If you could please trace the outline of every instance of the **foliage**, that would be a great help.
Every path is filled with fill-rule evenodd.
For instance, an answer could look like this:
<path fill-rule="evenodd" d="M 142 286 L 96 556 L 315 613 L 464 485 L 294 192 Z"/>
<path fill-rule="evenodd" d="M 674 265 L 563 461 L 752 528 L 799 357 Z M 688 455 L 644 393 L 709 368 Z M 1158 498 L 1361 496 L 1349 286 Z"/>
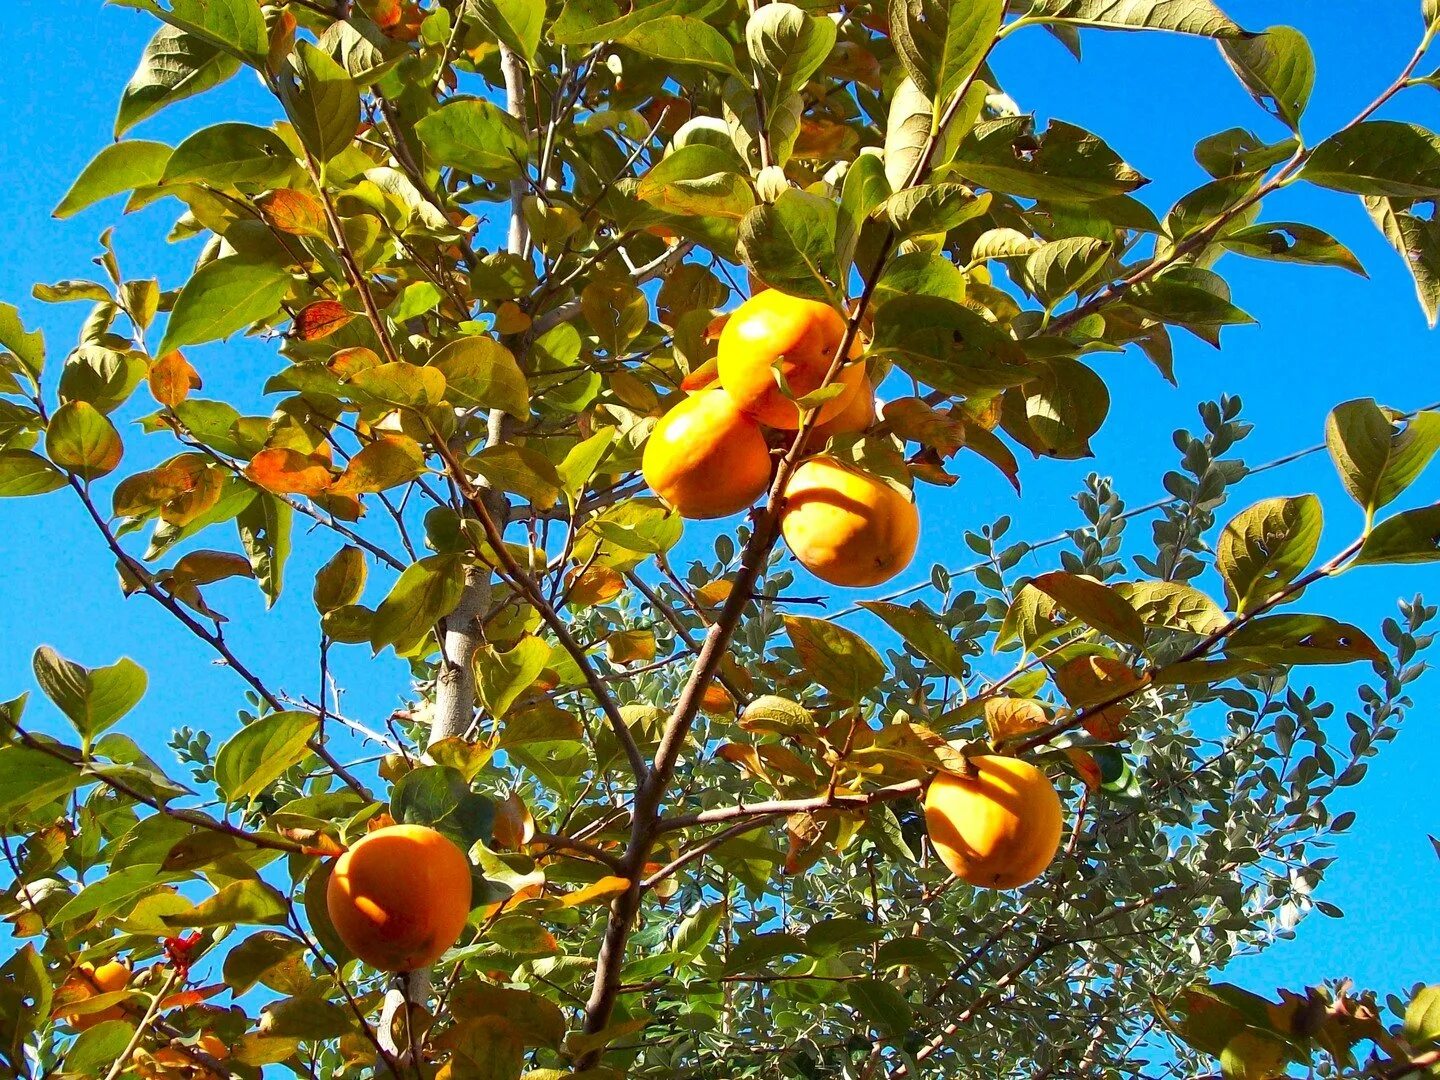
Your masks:
<path fill-rule="evenodd" d="M 1207 978 L 1234 957 L 1290 936 L 1307 913 L 1340 914 L 1315 893 L 1354 814 L 1332 809 L 1400 728 L 1437 615 L 1418 595 L 1373 634 L 1324 611 L 1324 580 L 1368 565 L 1435 562 L 1440 505 L 1394 508 L 1440 448 L 1440 414 L 1350 400 L 1331 414 L 1326 443 L 1360 519 L 1351 543 L 1322 551 L 1325 506 L 1307 494 L 1230 508 L 1248 428 L 1233 397 L 1204 406 L 1159 505 L 1128 511 L 1108 480 L 1093 475 L 1077 500 L 1087 526 L 1043 543 L 1011 540 L 1006 520 L 962 532 L 976 564 L 936 566 L 922 585 L 819 611 L 777 543 L 786 479 L 817 449 L 942 507 L 962 448 L 1022 484 L 1016 446 L 1037 459 L 1086 457 L 1111 408 L 1105 381 L 1137 352 L 1172 380 L 1175 331 L 1211 342 L 1250 319 L 1220 273 L 1225 254 L 1364 272 L 1353 254 L 1315 224 L 1262 219 L 1265 198 L 1301 183 L 1356 194 L 1409 266 L 1433 324 L 1440 236 L 1422 208 L 1440 197 L 1440 136 L 1374 114 L 1411 85 L 1440 22 L 1434 2 L 1415 58 L 1373 105 L 1325 139 L 1300 135 L 1316 71 L 1304 37 L 1289 27 L 1249 34 L 1207 0 L 907 0 L 858 6 L 430 0 L 114 0 L 159 20 L 117 111 L 116 134 L 56 208 L 67 217 L 118 195 L 200 248 L 193 272 L 175 287 L 125 275 L 108 231 L 101 237 L 102 278 L 36 286 L 38 301 L 88 305 L 75 348 L 57 359 L 10 305 L 0 306 L 0 496 L 78 499 L 117 562 L 122 590 L 158 604 L 245 683 L 238 730 L 202 718 L 171 740 L 185 780 L 124 733 L 148 681 L 128 658 L 89 668 L 44 645 L 33 656 L 41 703 L 0 704 L 0 841 L 13 946 L 0 978 L 0 1062 L 16 1076 L 641 1076 L 1118 1075 L 1183 1066 L 1265 1078 L 1299 1065 L 1393 1077 L 1437 1070 L 1436 988 L 1380 1002 L 1335 983 L 1272 1003 Z M 859 339 L 870 379 L 890 400 L 868 431 L 815 435 L 816 391 L 800 431 L 771 437 L 776 471 L 764 502 L 703 549 L 636 475 L 649 431 L 681 392 L 708 383 L 724 310 L 764 286 L 828 302 L 848 316 L 827 382 Z M 1006 97 L 986 61 L 1013 33 L 1051 33 L 1080 55 L 1081 28 L 1206 36 L 1285 136 L 1272 144 L 1237 126 L 1195 148 L 1212 179 L 1158 216 L 1118 145 L 1057 118 L 1042 127 Z M 433 826 L 470 853 L 476 900 L 465 935 L 434 969 L 391 981 L 352 958 L 325 911 L 333 857 L 389 820 Z M 919 805 L 928 777 L 995 750 L 1028 757 L 1057 783 L 1068 823 L 1061 855 L 1029 888 L 1003 893 L 957 885 L 929 849 Z M 370 650 L 377 679 L 413 680 L 413 707 L 385 724 L 282 695 L 227 640 L 216 582 L 252 579 L 267 607 L 312 588 L 321 685 L 334 649 Z M 273 96 L 275 123 L 216 122 L 173 146 L 128 136 L 147 117 L 247 71 Z M 209 359 L 240 333 L 274 345 L 266 416 L 203 395 Z M 1311 665 L 1354 665 L 1355 704 L 1323 699 L 1303 675 Z M 135 968 L 125 989 L 101 992 L 82 968 L 119 956 Z M 314 585 L 285 580 L 293 544 L 324 548 Z M 1127 526 L 1156 510 L 1148 545 Z"/>

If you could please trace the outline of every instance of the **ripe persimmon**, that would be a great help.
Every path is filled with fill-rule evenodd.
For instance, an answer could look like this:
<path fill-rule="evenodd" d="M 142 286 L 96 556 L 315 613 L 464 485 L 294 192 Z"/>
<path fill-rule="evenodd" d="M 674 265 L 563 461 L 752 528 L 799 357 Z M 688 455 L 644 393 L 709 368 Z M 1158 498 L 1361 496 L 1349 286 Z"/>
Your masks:
<path fill-rule="evenodd" d="M 1040 769 L 1020 759 L 998 756 L 978 756 L 970 759 L 971 774 L 938 773 L 929 786 L 925 801 L 925 819 L 930 840 L 941 860 L 956 876 L 978 888 L 1015 889 L 1037 878 L 1049 865 L 1058 851 L 1062 828 L 1062 807 L 1054 786 Z"/>
<path fill-rule="evenodd" d="M 432 964 L 457 941 L 469 914 L 472 890 L 471 869 L 466 855 L 453 843 L 434 829 L 416 825 L 391 825 L 367 834 L 337 860 L 327 888 L 327 909 L 340 938 L 355 955 L 377 969 L 394 972 L 420 969 Z"/>
<path fill-rule="evenodd" d="M 820 388 L 846 332 L 846 320 L 830 305 L 768 289 L 749 298 L 732 313 L 720 335 L 717 356 L 719 381 L 744 413 L 759 422 L 777 428 L 792 430 L 798 427 L 803 412 L 797 402 L 786 396 L 774 374 L 778 368 L 794 397 L 803 397 Z M 820 405 L 818 420 L 825 423 L 843 411 L 865 378 L 863 365 L 852 363 L 842 369 L 838 377 L 845 391 Z M 849 350 L 852 357 L 860 355 L 858 337 Z"/>
<path fill-rule="evenodd" d="M 647 484 L 685 518 L 714 518 L 727 516 L 750 506 L 764 491 L 772 473 L 769 452 L 759 427 L 739 411 L 731 397 L 722 389 L 705 389 L 681 400 L 659 422 L 646 443 L 641 467 Z"/>
<path fill-rule="evenodd" d="M 97 965 L 82 963 L 67 982 L 67 993 L 73 990 L 73 999 L 79 1001 L 100 995 L 122 991 L 127 987 L 132 974 L 130 966 L 126 962 L 116 960 Z M 124 1019 L 126 1014 L 124 1009 L 117 1004 L 98 1011 L 81 1013 L 61 1014 L 76 1031 L 84 1031 L 106 1021 Z"/>
<path fill-rule="evenodd" d="M 848 587 L 869 587 L 885 582 L 905 569 L 913 557 L 919 540 L 919 515 L 913 500 L 874 476 L 844 466 L 832 458 L 820 456 L 801 463 L 787 483 L 781 521 L 782 534 L 796 559 L 816 576 L 832 584 Z"/>

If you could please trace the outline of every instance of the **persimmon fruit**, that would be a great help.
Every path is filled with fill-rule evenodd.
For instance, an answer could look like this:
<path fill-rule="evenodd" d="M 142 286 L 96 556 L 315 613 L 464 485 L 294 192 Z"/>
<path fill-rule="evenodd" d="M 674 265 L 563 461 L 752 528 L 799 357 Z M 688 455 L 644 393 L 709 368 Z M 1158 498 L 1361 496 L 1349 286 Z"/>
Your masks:
<path fill-rule="evenodd" d="M 394 972 L 414 970 L 430 966 L 459 939 L 470 911 L 472 890 L 471 869 L 466 855 L 446 837 L 429 827 L 408 824 L 383 827 L 363 837 L 337 860 L 327 887 L 327 909 L 340 938 L 355 955 L 377 969 Z"/>
<path fill-rule="evenodd" d="M 1062 829 L 1062 807 L 1054 786 L 1042 771 L 1021 759 L 998 756 L 978 756 L 970 759 L 971 774 L 938 773 L 928 787 L 924 809 L 928 835 L 942 862 L 959 878 L 979 888 L 1014 889 L 1033 881 L 1049 866 L 1058 851 Z"/>
<path fill-rule="evenodd" d="M 768 289 L 751 296 L 732 313 L 720 334 L 717 355 L 719 381 L 744 414 L 769 427 L 791 430 L 798 429 L 803 412 L 797 402 L 786 396 L 774 374 L 778 368 L 794 397 L 804 397 L 820 388 L 846 333 L 846 319 L 830 305 Z M 844 391 L 818 408 L 818 421 L 823 423 L 842 413 L 865 379 L 863 364 L 849 363 L 838 376 Z M 851 358 L 859 355 L 862 348 L 857 337 L 850 349 Z"/>
<path fill-rule="evenodd" d="M 112 961 L 97 965 L 82 963 L 71 981 L 80 999 L 122 991 L 128 986 L 132 973 L 130 966 L 122 961 Z M 124 1019 L 126 1015 L 125 1011 L 119 1004 L 94 1012 L 70 1014 L 65 1017 L 75 1030 L 84 1031 L 106 1021 Z"/>
<path fill-rule="evenodd" d="M 889 580 L 906 568 L 914 556 L 919 536 L 919 515 L 913 500 L 876 477 L 845 466 L 832 458 L 821 456 L 807 460 L 797 468 L 787 484 L 781 519 L 782 533 L 793 555 L 814 575 L 834 585 L 857 588 L 874 586 Z"/>
<path fill-rule="evenodd" d="M 771 475 L 771 460 L 762 432 L 754 422 L 742 414 L 725 390 L 706 389 L 682 399 L 661 419 L 647 441 L 642 458 L 642 471 L 648 486 L 685 518 L 702 519 L 725 517 L 748 507 L 764 492 Z"/>

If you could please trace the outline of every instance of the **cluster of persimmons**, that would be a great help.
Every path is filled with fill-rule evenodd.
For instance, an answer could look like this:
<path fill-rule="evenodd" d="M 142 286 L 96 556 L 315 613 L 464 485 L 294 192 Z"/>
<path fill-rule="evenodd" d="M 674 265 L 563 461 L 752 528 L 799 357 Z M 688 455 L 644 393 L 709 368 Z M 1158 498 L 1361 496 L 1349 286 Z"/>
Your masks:
<path fill-rule="evenodd" d="M 725 517 L 750 507 L 767 489 L 772 479 L 772 456 L 766 430 L 787 433 L 797 431 L 807 411 L 801 400 L 820 391 L 810 443 L 818 446 L 835 434 L 866 431 L 875 421 L 875 403 L 858 336 L 825 394 L 830 369 L 846 337 L 846 319 L 830 305 L 766 289 L 753 295 L 731 314 L 719 336 L 714 382 L 685 397 L 661 418 L 646 444 L 642 467 L 647 484 L 682 516 L 697 519 Z M 843 587 L 872 587 L 905 570 L 916 550 L 920 521 L 913 499 L 885 481 L 823 454 L 802 462 L 786 483 L 781 514 L 781 532 L 797 560 L 820 579 Z"/>

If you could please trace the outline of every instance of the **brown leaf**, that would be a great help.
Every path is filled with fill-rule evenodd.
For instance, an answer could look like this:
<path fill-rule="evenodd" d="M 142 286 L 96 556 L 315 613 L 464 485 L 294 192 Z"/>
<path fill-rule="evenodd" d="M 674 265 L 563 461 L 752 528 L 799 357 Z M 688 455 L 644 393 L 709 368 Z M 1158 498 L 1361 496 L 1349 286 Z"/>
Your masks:
<path fill-rule="evenodd" d="M 337 301 L 330 300 L 320 300 L 309 304 L 297 314 L 294 320 L 294 330 L 297 337 L 305 341 L 317 340 L 333 334 L 349 323 L 356 316 Z"/>
<path fill-rule="evenodd" d="M 1096 655 L 1086 655 L 1070 660 L 1054 673 L 1055 684 L 1072 706 L 1081 709 L 1099 704 L 1128 689 L 1139 687 L 1139 675 L 1128 666 L 1115 658 Z M 1122 701 L 1100 710 L 1083 721 L 1083 726 L 1094 738 L 1109 742 L 1117 741 L 1124 736 L 1123 722 L 1133 708 L 1128 701 Z"/>
<path fill-rule="evenodd" d="M 986 699 L 984 703 L 984 716 L 992 741 L 998 742 L 1042 728 L 1048 723 L 1048 716 L 1042 705 L 1033 699 L 1002 696 Z"/>
<path fill-rule="evenodd" d="M 566 579 L 568 592 L 566 602 L 570 608 L 579 609 L 606 603 L 619 595 L 624 590 L 624 580 L 621 574 L 611 567 L 591 566 L 582 570 L 571 570 Z"/>
<path fill-rule="evenodd" d="M 1083 783 L 1092 791 L 1097 789 L 1101 786 L 1103 779 L 1100 767 L 1092 755 L 1083 749 L 1076 747 L 1068 747 L 1065 752 Z"/>
<path fill-rule="evenodd" d="M 533 817 L 518 793 L 512 792 L 508 797 L 496 805 L 492 830 L 492 846 L 499 851 L 518 851 L 533 840 L 536 831 Z"/>
<path fill-rule="evenodd" d="M 173 407 L 184 401 L 192 390 L 199 389 L 202 384 L 198 374 L 179 351 L 171 351 L 152 363 L 148 377 L 149 388 L 156 401 L 167 407 Z"/>
<path fill-rule="evenodd" d="M 323 204 L 314 195 L 294 189 L 277 189 L 257 199 L 257 204 L 266 223 L 276 230 L 292 235 L 304 235 L 322 238 L 329 237 Z"/>
<path fill-rule="evenodd" d="M 656 655 L 656 642 L 653 630 L 645 629 L 614 631 L 606 640 L 606 651 L 608 659 L 615 664 L 626 664 L 652 661 Z"/>
<path fill-rule="evenodd" d="M 276 447 L 263 450 L 256 454 L 244 471 L 246 476 L 266 490 L 276 494 L 320 495 L 329 489 L 332 479 L 328 466 L 292 449 Z"/>
<path fill-rule="evenodd" d="M 494 326 L 495 331 L 502 335 L 522 333 L 529 328 L 531 321 L 530 317 L 512 300 L 506 300 L 497 309 Z"/>

